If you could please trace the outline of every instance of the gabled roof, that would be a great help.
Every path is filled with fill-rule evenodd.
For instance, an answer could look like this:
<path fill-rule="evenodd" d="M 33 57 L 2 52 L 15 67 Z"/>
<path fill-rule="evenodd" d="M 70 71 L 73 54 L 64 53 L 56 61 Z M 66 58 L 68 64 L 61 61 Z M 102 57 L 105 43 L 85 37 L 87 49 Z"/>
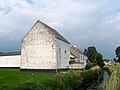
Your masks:
<path fill-rule="evenodd" d="M 80 54 L 85 55 L 81 52 L 83 51 L 80 51 L 77 47 L 71 46 L 70 48 L 70 52 L 73 56 L 78 57 L 79 57 Z"/>
<path fill-rule="evenodd" d="M 71 43 L 69 42 L 60 34 L 54 29 L 49 26 L 48 25 L 44 23 L 39 20 L 35 23 L 37 23 L 38 22 L 45 26 L 47 29 L 48 27 L 48 31 L 49 29 L 55 36 L 57 38 L 69 44 Z"/>

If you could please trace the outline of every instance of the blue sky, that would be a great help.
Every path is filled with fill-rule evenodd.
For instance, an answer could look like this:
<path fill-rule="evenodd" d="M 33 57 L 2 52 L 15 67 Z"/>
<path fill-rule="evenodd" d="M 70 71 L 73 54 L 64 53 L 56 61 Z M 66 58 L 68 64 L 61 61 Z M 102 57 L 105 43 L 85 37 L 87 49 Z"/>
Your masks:
<path fill-rule="evenodd" d="M 41 20 L 55 29 L 68 39 L 71 43 L 72 44 L 74 44 L 82 50 L 90 46 L 96 46 L 97 50 L 101 53 L 102 53 L 104 58 L 113 59 L 111 58 L 115 57 L 114 51 L 116 47 L 120 45 L 120 38 L 119 40 L 120 34 L 119 36 L 120 30 L 120 0 L 0 0 L 0 47 L 0 51 L 17 51 L 21 49 L 21 40 L 26 33 L 32 26 L 37 20 Z"/>

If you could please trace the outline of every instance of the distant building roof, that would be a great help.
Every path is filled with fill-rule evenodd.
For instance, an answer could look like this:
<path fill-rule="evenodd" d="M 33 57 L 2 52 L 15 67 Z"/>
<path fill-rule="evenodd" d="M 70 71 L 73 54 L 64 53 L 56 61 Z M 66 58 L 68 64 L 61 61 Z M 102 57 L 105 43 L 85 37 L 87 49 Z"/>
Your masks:
<path fill-rule="evenodd" d="M 70 42 L 69 42 L 60 34 L 54 29 L 44 23 L 39 20 L 36 22 L 39 22 L 47 28 L 49 29 L 47 30 L 50 30 L 55 36 L 57 38 L 65 42 L 70 44 Z"/>
<path fill-rule="evenodd" d="M 0 56 L 12 56 L 17 55 L 21 55 L 21 52 L 0 52 Z"/>
<path fill-rule="evenodd" d="M 77 47 L 71 46 L 70 48 L 70 52 L 73 56 L 78 57 L 79 57 L 79 54 L 81 54 L 85 55 L 81 52 L 83 51 L 80 51 Z"/>

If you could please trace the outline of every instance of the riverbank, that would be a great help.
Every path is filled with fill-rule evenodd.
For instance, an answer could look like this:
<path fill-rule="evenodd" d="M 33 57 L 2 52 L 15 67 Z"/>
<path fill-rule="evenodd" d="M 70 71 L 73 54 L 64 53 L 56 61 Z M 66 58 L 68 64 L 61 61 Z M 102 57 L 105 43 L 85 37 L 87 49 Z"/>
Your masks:
<path fill-rule="evenodd" d="M 89 87 L 90 87 L 92 83 L 98 80 L 99 80 L 103 73 L 103 70 L 98 66 L 96 66 L 88 70 L 82 70 L 84 71 L 78 70 L 71 70 L 65 73 L 54 74 L 46 73 L 42 73 L 38 72 L 34 73 L 30 72 L 21 72 L 17 69 L 0 69 L 0 90 L 85 90 Z"/>
<path fill-rule="evenodd" d="M 32 83 L 26 84 L 26 83 L 21 85 L 17 85 L 14 89 L 15 90 L 19 89 L 20 90 L 24 90 L 26 85 L 27 88 L 27 84 L 29 88 L 29 84 L 32 85 L 34 85 L 34 87 L 28 89 L 31 90 L 40 90 L 38 89 L 43 90 L 86 90 L 92 83 L 93 82 L 98 80 L 101 75 L 102 77 L 103 71 L 99 66 L 96 66 L 92 68 L 88 70 L 81 71 L 77 70 L 78 71 L 73 70 L 68 72 L 69 73 L 61 73 L 57 74 L 54 78 L 46 80 L 47 81 L 38 84 Z"/>
<path fill-rule="evenodd" d="M 109 72 L 110 76 L 109 78 L 100 89 L 101 90 L 120 90 L 120 65 L 113 65 L 109 66 L 106 66 L 104 67 L 106 71 L 107 70 Z"/>

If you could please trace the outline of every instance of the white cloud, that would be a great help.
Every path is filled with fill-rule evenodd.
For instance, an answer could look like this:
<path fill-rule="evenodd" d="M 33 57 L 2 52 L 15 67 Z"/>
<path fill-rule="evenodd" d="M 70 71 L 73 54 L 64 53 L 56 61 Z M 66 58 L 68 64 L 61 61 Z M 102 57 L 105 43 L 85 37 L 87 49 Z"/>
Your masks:
<path fill-rule="evenodd" d="M 2 33 L 1 37 L 0 35 L 0 40 L 7 36 L 13 40 L 16 38 L 16 40 L 18 40 L 17 36 L 21 36 L 18 38 L 22 38 L 25 34 L 38 19 L 39 19 L 49 25 L 56 29 L 71 41 L 71 43 L 74 43 L 83 48 L 86 48 L 88 44 L 89 45 L 94 45 L 92 44 L 98 45 L 98 43 L 103 43 L 110 39 L 111 39 L 115 40 L 111 42 L 116 42 L 114 41 L 119 39 L 115 38 L 116 35 L 118 38 L 118 34 L 120 31 L 120 6 L 120 1 L 99 0 L 0 0 L 0 33 Z M 107 43 L 106 45 L 103 47 L 107 47 Z M 110 47 L 113 48 L 113 46 Z"/>
<path fill-rule="evenodd" d="M 57 22 L 51 22 L 49 23 L 48 24 L 48 25 L 54 28 L 59 29 L 64 27 L 65 26 L 61 23 Z"/>

